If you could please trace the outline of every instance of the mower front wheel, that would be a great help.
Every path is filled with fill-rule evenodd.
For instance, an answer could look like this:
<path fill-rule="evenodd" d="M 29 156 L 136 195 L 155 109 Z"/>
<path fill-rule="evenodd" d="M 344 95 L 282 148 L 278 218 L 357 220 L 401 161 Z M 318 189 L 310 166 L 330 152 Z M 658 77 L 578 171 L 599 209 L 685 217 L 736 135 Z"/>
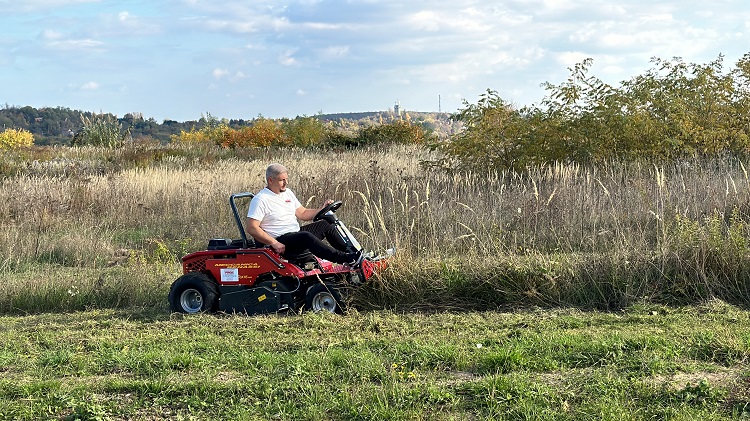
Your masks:
<path fill-rule="evenodd" d="M 311 286 L 307 291 L 305 299 L 305 308 L 314 312 L 326 311 L 331 313 L 342 314 L 344 310 L 344 302 L 342 299 L 340 292 L 334 285 L 318 283 Z"/>
<path fill-rule="evenodd" d="M 218 289 L 215 283 L 211 281 L 207 275 L 199 272 L 192 272 L 180 276 L 171 286 L 168 298 L 172 312 L 186 313 L 191 314 L 201 312 L 215 312 L 218 307 Z"/>

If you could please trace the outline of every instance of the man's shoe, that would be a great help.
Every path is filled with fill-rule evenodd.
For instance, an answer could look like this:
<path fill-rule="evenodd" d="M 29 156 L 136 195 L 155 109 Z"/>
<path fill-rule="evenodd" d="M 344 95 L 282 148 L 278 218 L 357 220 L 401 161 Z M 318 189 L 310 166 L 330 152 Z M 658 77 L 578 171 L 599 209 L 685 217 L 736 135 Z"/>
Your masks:
<path fill-rule="evenodd" d="M 360 267 L 362 262 L 365 258 L 365 253 L 361 252 L 356 252 L 356 257 L 351 260 L 351 261 L 347 263 L 347 267 L 348 266 L 352 268 L 358 268 Z"/>

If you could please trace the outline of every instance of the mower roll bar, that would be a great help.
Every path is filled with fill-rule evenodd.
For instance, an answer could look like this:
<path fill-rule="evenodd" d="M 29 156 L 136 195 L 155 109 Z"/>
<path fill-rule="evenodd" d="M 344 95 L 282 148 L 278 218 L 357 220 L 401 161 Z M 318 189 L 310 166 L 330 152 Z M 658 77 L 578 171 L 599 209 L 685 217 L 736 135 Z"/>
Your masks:
<path fill-rule="evenodd" d="M 247 235 L 238 210 L 236 204 L 235 199 L 246 198 L 252 199 L 254 196 L 254 194 L 250 192 L 243 192 L 241 193 L 232 194 L 229 199 L 230 205 L 243 243 L 241 248 L 248 248 L 248 240 Z"/>

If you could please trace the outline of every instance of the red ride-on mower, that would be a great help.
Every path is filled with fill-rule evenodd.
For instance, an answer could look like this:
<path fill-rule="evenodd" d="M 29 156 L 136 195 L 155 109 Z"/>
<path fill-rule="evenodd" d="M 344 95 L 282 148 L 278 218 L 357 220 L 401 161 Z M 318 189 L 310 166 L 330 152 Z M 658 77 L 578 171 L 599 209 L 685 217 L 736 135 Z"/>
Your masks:
<path fill-rule="evenodd" d="M 282 257 L 269 247 L 259 244 L 247 236 L 236 203 L 236 199 L 253 197 L 252 193 L 246 192 L 231 195 L 229 201 L 240 235 L 240 239 L 211 239 L 206 250 L 192 253 L 182 257 L 184 274 L 174 281 L 169 292 L 169 301 L 172 311 L 184 313 L 217 312 L 257 314 L 307 310 L 340 313 L 344 310 L 347 292 L 369 280 L 376 271 L 386 267 L 388 258 L 364 259 L 359 268 L 353 268 L 318 258 L 307 251 L 299 255 Z M 362 251 L 361 246 L 342 221 L 336 217 L 335 212 L 343 203 L 337 201 L 322 209 L 312 220 L 325 219 L 334 225 L 347 244 L 348 251 Z"/>

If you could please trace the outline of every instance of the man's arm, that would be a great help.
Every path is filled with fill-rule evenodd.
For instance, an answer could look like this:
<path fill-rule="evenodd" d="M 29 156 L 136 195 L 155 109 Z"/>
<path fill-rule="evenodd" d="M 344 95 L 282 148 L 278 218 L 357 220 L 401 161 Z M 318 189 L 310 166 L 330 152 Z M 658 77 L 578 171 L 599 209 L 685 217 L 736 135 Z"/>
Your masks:
<path fill-rule="evenodd" d="M 264 244 L 268 245 L 275 251 L 281 255 L 285 250 L 285 245 L 279 242 L 274 238 L 264 231 L 260 226 L 261 221 L 247 217 L 246 228 L 247 233 L 251 235 L 254 239 Z"/>
<path fill-rule="evenodd" d="M 311 221 L 320 210 L 333 203 L 333 200 L 329 199 L 324 202 L 324 205 L 317 209 L 308 209 L 302 206 L 298 207 L 295 212 L 295 216 L 299 219 L 305 221 Z"/>

